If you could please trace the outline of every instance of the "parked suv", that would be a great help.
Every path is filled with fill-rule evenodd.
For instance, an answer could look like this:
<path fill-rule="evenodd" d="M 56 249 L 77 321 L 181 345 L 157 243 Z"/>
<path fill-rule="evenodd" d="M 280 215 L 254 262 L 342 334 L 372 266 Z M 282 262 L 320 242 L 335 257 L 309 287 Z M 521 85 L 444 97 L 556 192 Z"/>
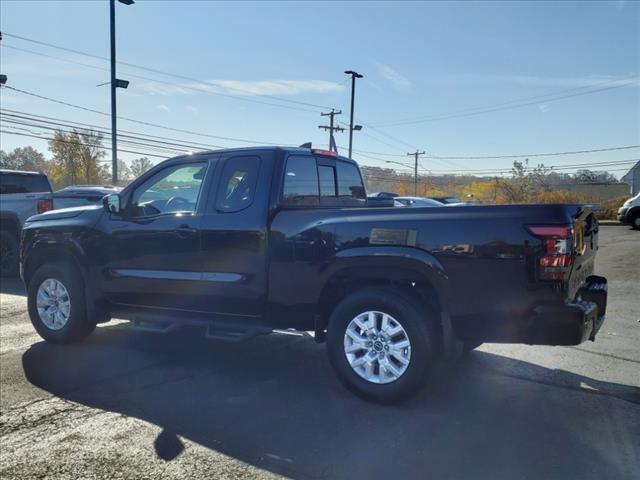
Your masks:
<path fill-rule="evenodd" d="M 640 230 L 640 193 L 635 196 L 627 200 L 618 211 L 618 219 L 621 223 L 631 225 L 635 229 Z"/>
<path fill-rule="evenodd" d="M 52 190 L 47 176 L 43 173 L 23 171 L 7 170 L 1 169 L 0 174 L 0 275 L 9 276 L 17 274 L 19 265 L 19 242 L 21 228 L 27 218 L 37 213 L 41 213 L 53 209 L 53 203 L 51 194 Z"/>

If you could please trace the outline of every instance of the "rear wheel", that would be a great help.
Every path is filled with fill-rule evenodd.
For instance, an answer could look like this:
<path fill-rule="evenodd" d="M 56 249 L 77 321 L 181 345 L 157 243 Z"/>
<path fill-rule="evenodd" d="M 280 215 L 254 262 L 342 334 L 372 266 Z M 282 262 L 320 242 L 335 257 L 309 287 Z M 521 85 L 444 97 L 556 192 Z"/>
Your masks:
<path fill-rule="evenodd" d="M 71 343 L 80 341 L 90 334 L 96 326 L 87 321 L 84 290 L 80 275 L 74 269 L 64 264 L 45 264 L 34 273 L 28 287 L 28 308 L 31 321 L 38 334 L 47 341 L 53 343 Z"/>
<path fill-rule="evenodd" d="M 371 287 L 354 293 L 345 298 L 335 309 L 329 321 L 327 340 L 328 355 L 332 365 L 345 385 L 357 394 L 368 399 L 385 402 L 405 398 L 424 384 L 433 352 L 433 337 L 428 326 L 424 307 L 410 296 L 393 288 Z"/>
<path fill-rule="evenodd" d="M 10 230 L 8 231 L 0 231 L 0 275 L 4 277 L 14 276 L 18 274 L 19 264 L 19 246 L 17 234 Z"/>

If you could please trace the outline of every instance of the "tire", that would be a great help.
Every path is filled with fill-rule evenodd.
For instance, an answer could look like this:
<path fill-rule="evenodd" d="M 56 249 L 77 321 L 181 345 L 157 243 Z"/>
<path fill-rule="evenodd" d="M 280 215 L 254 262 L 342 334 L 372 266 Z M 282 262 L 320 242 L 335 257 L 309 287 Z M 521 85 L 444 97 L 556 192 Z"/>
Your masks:
<path fill-rule="evenodd" d="M 330 362 L 342 382 L 352 391 L 365 399 L 385 403 L 405 399 L 424 385 L 434 351 L 433 347 L 435 336 L 429 323 L 432 314 L 421 304 L 410 296 L 397 289 L 380 287 L 369 287 L 356 292 L 343 299 L 334 310 L 329 321 L 327 337 L 327 350 Z M 371 329 L 368 336 L 362 335 L 363 331 L 356 325 L 365 321 L 370 326 L 375 320 L 379 335 L 383 332 L 382 325 L 384 313 L 387 317 L 387 332 L 392 332 L 399 325 L 403 330 L 398 334 L 378 337 L 380 341 L 374 341 Z M 392 363 L 396 373 L 401 371 L 401 375 L 394 375 L 388 366 L 382 366 L 380 362 L 386 365 Z M 347 343 L 359 350 L 354 353 L 347 353 Z M 390 348 L 385 352 L 380 350 L 380 345 L 384 341 Z M 411 347 L 399 349 L 405 339 L 409 341 Z M 359 329 L 360 334 L 358 342 L 351 340 Z M 352 367 L 351 363 L 365 362 L 357 367 Z M 377 363 L 377 368 L 371 367 L 372 363 Z M 375 312 L 372 319 L 368 312 Z M 370 379 L 364 378 L 370 373 Z M 402 356 L 403 362 L 398 361 Z M 382 353 L 385 357 L 378 357 Z"/>
<path fill-rule="evenodd" d="M 640 213 L 636 213 L 630 218 L 629 222 L 632 228 L 636 230 L 640 230 Z"/>
<path fill-rule="evenodd" d="M 0 276 L 5 277 L 15 276 L 18 274 L 19 266 L 19 247 L 18 238 L 14 231 L 8 230 L 10 231 L 0 231 Z"/>
<path fill-rule="evenodd" d="M 31 321 L 38 334 L 46 341 L 52 343 L 74 343 L 83 340 L 95 329 L 95 324 L 90 323 L 87 318 L 83 281 L 79 273 L 73 268 L 65 264 L 57 263 L 51 263 L 40 266 L 33 275 L 28 285 L 28 310 Z M 39 313 L 38 296 L 39 292 L 43 293 L 41 299 L 46 299 L 55 304 L 48 307 L 40 307 L 50 314 L 54 306 L 59 315 L 54 314 L 50 315 Z M 65 309 L 68 300 L 69 309 Z M 48 290 L 53 295 L 47 295 Z M 59 282 L 62 288 L 57 287 Z"/>

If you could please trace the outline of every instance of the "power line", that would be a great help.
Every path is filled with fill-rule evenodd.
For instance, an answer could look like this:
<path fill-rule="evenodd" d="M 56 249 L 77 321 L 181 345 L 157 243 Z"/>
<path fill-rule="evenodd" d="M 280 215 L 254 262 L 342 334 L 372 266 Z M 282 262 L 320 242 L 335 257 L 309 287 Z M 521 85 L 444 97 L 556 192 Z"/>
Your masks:
<path fill-rule="evenodd" d="M 257 96 L 271 99 L 283 102 L 321 109 L 330 109 L 331 107 L 276 96 L 268 94 L 262 94 L 249 90 L 227 85 L 219 82 L 206 82 L 195 78 L 169 72 L 128 62 L 118 61 L 119 64 L 146 71 L 206 85 L 210 87 L 215 86 L 219 88 L 240 92 L 245 95 Z M 5 32 L 3 32 L 4 35 L 24 41 L 72 53 L 102 60 L 107 61 L 111 61 L 108 58 L 86 52 L 57 45 Z M 236 98 L 236 96 L 228 95 Z"/>
<path fill-rule="evenodd" d="M 220 92 L 211 91 L 210 89 L 199 88 L 195 86 L 182 84 L 148 77 L 128 72 L 120 72 L 125 76 L 144 80 L 150 82 L 159 84 L 172 86 L 184 90 L 190 90 L 203 93 L 231 98 L 242 101 L 278 107 L 293 110 L 306 112 L 317 113 L 317 110 L 312 110 L 308 108 L 302 108 L 289 105 L 283 105 L 254 99 L 249 97 L 227 94 Z M 9 48 L 60 61 L 78 65 L 103 71 L 109 71 L 110 69 L 72 60 L 17 47 L 9 45 L 0 45 L 0 47 Z M 209 88 L 213 85 L 207 85 Z"/>
<path fill-rule="evenodd" d="M 119 119 L 147 126 L 183 133 L 199 136 L 251 144 L 276 145 L 285 145 L 294 146 L 291 144 L 286 144 L 245 139 L 208 134 L 175 128 L 122 116 L 118 116 Z M 2 88 L 8 89 L 37 98 L 66 106 L 105 116 L 111 116 L 108 113 L 74 104 L 20 89 L 7 85 L 2 85 Z"/>
<path fill-rule="evenodd" d="M 107 127 L 91 124 L 77 122 L 32 114 L 0 108 L 0 112 L 6 117 L 14 119 L 38 122 L 72 128 L 102 130 L 106 131 Z M 225 148 L 224 146 L 208 144 L 201 144 L 194 142 L 187 143 L 182 140 L 178 140 L 166 137 L 162 137 L 124 130 L 118 129 L 118 135 L 125 138 L 129 138 L 147 140 L 151 139 L 158 143 L 185 148 L 190 150 L 211 149 L 220 149 Z"/>
<path fill-rule="evenodd" d="M 535 104 L 542 102 L 550 102 L 578 96 L 590 94 L 621 87 L 627 86 L 638 82 L 638 77 L 626 82 L 622 81 L 630 76 L 620 78 L 606 81 L 587 86 L 580 87 L 534 96 L 524 98 L 481 107 L 473 107 L 456 111 L 428 116 L 389 122 L 376 123 L 379 127 L 383 126 L 387 127 L 422 123 L 471 116 L 503 110 L 518 108 Z M 596 88 L 604 85 L 611 85 L 603 88 Z M 593 89 L 585 92 L 578 90 L 584 90 L 587 89 Z M 533 99 L 539 99 L 535 101 L 526 102 Z M 570 92 L 576 92 L 578 93 L 568 94 Z M 552 97 L 554 98 L 544 99 L 546 97 Z M 609 84 L 616 83 L 616 85 Z"/>
<path fill-rule="evenodd" d="M 71 133 L 74 131 L 92 131 L 100 134 L 107 139 L 111 137 L 111 133 L 105 130 L 84 129 L 76 127 L 72 127 L 72 130 L 66 130 L 59 126 L 55 127 L 53 126 L 39 125 L 34 123 L 24 122 L 8 119 L 2 119 L 1 122 L 10 124 L 11 125 L 17 125 L 26 126 L 53 131 L 61 131 L 65 133 Z M 168 153 L 172 155 L 181 154 L 185 153 L 184 149 L 179 149 L 175 147 L 151 144 L 143 141 L 130 140 L 125 138 L 120 142 L 124 144 L 146 148 L 156 151 Z"/>
<path fill-rule="evenodd" d="M 522 154 L 502 155 L 492 156 L 437 156 L 429 157 L 427 158 L 446 159 L 493 159 L 512 158 L 535 157 L 558 156 L 591 153 L 604 152 L 637 148 L 640 148 L 640 145 L 632 145 L 628 146 L 623 146 L 594 149 L 573 151 L 553 152 L 544 153 Z"/>
<path fill-rule="evenodd" d="M 0 130 L 0 133 L 29 137 L 50 141 L 55 139 L 51 137 L 45 137 L 37 135 L 6 131 L 7 130 Z M 142 152 L 125 150 L 119 150 L 122 152 L 145 156 L 149 156 L 166 159 L 166 156 L 158 155 L 151 154 Z M 55 140 L 65 143 L 90 146 L 104 150 L 110 150 L 103 146 L 92 144 L 84 144 L 77 142 L 62 140 Z"/>

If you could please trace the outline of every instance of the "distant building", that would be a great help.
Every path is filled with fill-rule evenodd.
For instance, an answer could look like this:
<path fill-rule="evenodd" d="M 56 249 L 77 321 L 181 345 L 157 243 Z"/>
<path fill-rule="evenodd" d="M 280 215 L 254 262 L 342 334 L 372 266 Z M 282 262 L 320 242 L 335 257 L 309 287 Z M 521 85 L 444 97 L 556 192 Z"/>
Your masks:
<path fill-rule="evenodd" d="M 621 181 L 626 183 L 630 185 L 630 190 L 631 196 L 635 196 L 636 194 L 640 193 L 640 160 L 630 169 L 630 171 L 621 178 Z"/>

